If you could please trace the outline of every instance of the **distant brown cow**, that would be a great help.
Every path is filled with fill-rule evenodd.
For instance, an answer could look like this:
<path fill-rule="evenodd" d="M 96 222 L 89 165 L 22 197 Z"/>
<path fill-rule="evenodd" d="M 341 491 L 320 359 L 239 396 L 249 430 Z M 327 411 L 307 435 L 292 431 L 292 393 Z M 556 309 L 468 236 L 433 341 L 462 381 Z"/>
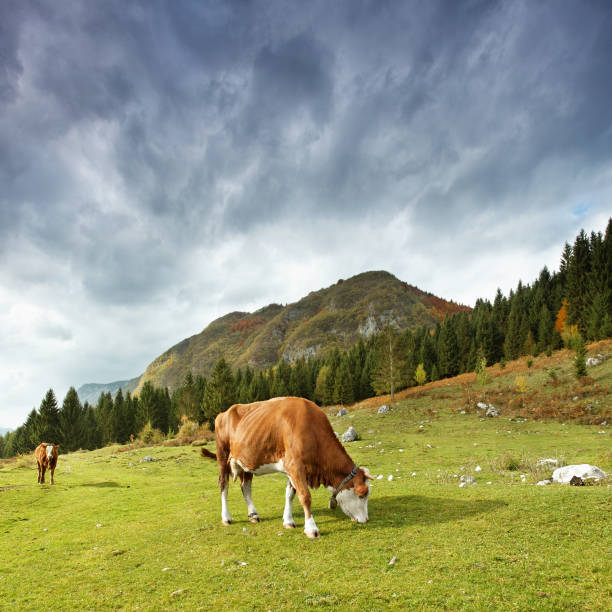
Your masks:
<path fill-rule="evenodd" d="M 38 466 L 38 483 L 41 484 L 45 482 L 45 473 L 48 468 L 51 474 L 51 484 L 54 484 L 54 472 L 56 467 L 58 456 L 58 451 L 59 445 L 55 445 L 46 443 L 41 443 L 35 450 L 35 455 Z"/>

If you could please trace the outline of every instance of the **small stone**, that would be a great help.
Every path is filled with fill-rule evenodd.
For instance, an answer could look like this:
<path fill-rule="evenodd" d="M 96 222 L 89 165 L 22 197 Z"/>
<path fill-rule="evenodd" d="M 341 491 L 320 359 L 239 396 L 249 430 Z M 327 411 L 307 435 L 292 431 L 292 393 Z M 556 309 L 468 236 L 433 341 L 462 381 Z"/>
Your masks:
<path fill-rule="evenodd" d="M 462 488 L 467 487 L 467 483 L 465 482 L 460 482 L 459 487 Z"/>
<path fill-rule="evenodd" d="M 481 409 L 485 410 L 489 407 L 488 404 L 482 402 L 478 402 L 477 405 L 478 408 Z"/>
<path fill-rule="evenodd" d="M 499 416 L 499 412 L 493 405 L 489 405 L 486 411 L 485 415 L 488 417 L 497 417 Z"/>
<path fill-rule="evenodd" d="M 378 480 L 382 479 L 385 477 L 381 474 L 380 474 L 375 478 Z"/>
<path fill-rule="evenodd" d="M 481 466 L 477 465 L 475 468 L 475 472 L 479 472 L 483 470 L 482 469 Z"/>
<path fill-rule="evenodd" d="M 461 414 L 466 414 L 466 411 L 465 410 L 461 410 L 460 413 Z"/>
<path fill-rule="evenodd" d="M 492 485 L 492 483 L 493 482 L 489 481 L 485 484 L 490 485 Z"/>
<path fill-rule="evenodd" d="M 393 566 L 396 562 L 397 561 L 397 557 L 395 556 L 393 556 L 391 560 L 390 560 L 388 564 L 389 566 Z"/>
<path fill-rule="evenodd" d="M 184 591 L 183 589 L 179 589 L 177 590 L 172 592 L 171 595 L 172 596 L 177 596 L 183 593 Z"/>
<path fill-rule="evenodd" d="M 165 567 L 160 570 L 163 572 L 167 571 L 171 568 L 167 567 Z"/>
<path fill-rule="evenodd" d="M 99 523 L 94 526 L 97 528 L 102 527 L 102 525 L 103 524 Z"/>
<path fill-rule="evenodd" d="M 394 478 L 394 477 L 391 473 L 388 477 L 388 481 L 392 481 Z"/>
<path fill-rule="evenodd" d="M 153 460 L 154 459 L 150 456 L 145 456 L 143 460 L 147 462 L 152 462 Z"/>
<path fill-rule="evenodd" d="M 347 414 L 347 411 L 343 408 L 341 408 L 338 412 L 336 416 L 339 417 L 341 417 Z"/>
<path fill-rule="evenodd" d="M 381 405 L 378 409 L 377 413 L 380 414 L 386 413 L 389 412 L 389 406 L 385 405 Z"/>
<path fill-rule="evenodd" d="M 545 486 L 553 484 L 551 479 L 545 479 L 547 480 L 543 480 L 536 483 L 537 486 Z"/>
<path fill-rule="evenodd" d="M 415 473 L 414 471 L 412 474 L 413 477 L 416 477 L 417 475 L 416 471 Z"/>

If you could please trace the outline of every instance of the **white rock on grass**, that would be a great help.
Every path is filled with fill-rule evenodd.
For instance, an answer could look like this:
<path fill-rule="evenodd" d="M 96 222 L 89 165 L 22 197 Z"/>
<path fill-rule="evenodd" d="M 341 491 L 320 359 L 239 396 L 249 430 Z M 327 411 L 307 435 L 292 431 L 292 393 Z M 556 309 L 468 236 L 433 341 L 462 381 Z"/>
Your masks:
<path fill-rule="evenodd" d="M 497 417 L 499 416 L 499 412 L 493 405 L 489 405 L 486 411 L 485 415 L 488 417 Z"/>
<path fill-rule="evenodd" d="M 350 426 L 347 431 L 342 434 L 342 442 L 351 442 L 357 440 L 357 433 L 354 427 Z"/>
<path fill-rule="evenodd" d="M 586 359 L 586 363 L 587 367 L 593 367 L 599 365 L 603 362 L 603 357 L 602 355 L 598 355 L 595 357 L 590 357 Z"/>
<path fill-rule="evenodd" d="M 385 477 L 381 474 L 380 474 L 375 478 L 378 480 L 382 479 Z"/>
<path fill-rule="evenodd" d="M 477 484 L 473 476 L 466 475 L 462 475 L 460 478 L 460 487 L 464 487 L 470 485 L 475 485 Z"/>
<path fill-rule="evenodd" d="M 542 486 L 551 485 L 553 481 L 550 479 L 546 479 L 548 480 L 544 480 L 537 482 L 537 486 Z"/>
<path fill-rule="evenodd" d="M 479 472 L 483 470 L 482 469 L 481 466 L 477 465 L 475 468 L 475 472 Z"/>
<path fill-rule="evenodd" d="M 552 477 L 553 481 L 562 484 L 568 484 L 575 475 L 585 481 L 597 481 L 607 477 L 606 473 L 598 467 L 587 464 L 579 464 L 577 465 L 571 465 L 558 468 L 554 471 Z"/>
<path fill-rule="evenodd" d="M 482 409 L 484 409 L 483 410 L 488 408 L 488 404 L 482 402 L 478 402 L 477 404 L 477 408 Z"/>
<path fill-rule="evenodd" d="M 385 405 L 381 405 L 378 409 L 377 413 L 380 414 L 386 413 L 389 412 L 389 406 Z"/>
<path fill-rule="evenodd" d="M 347 414 L 347 411 L 343 408 L 341 408 L 338 412 L 336 416 L 339 417 L 341 417 Z"/>
<path fill-rule="evenodd" d="M 388 477 L 388 481 L 393 481 L 394 477 L 391 473 Z"/>

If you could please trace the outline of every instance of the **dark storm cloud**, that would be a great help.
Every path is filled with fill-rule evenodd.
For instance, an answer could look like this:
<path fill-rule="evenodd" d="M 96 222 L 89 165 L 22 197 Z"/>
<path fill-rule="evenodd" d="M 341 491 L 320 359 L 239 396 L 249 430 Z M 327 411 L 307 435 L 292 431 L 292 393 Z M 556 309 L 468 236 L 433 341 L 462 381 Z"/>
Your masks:
<path fill-rule="evenodd" d="M 131 302 L 172 281 L 172 270 L 199 244 L 215 245 L 236 230 L 245 235 L 264 225 L 325 215 L 334 223 L 366 215 L 385 218 L 410 210 L 423 229 L 442 222 L 461 224 L 495 209 L 501 217 L 541 205 L 540 176 L 561 181 L 567 169 L 587 162 L 595 171 L 609 163 L 612 144 L 612 82 L 608 77 L 612 45 L 610 12 L 605 5 L 565 3 L 442 2 L 402 4 L 371 2 L 288 4 L 282 11 L 267 3 L 160 2 L 52 3 L 2 3 L 0 95 L 0 150 L 3 185 L 0 213 L 4 249 L 12 239 L 28 240 L 59 261 L 68 259 L 84 287 L 98 298 Z"/>

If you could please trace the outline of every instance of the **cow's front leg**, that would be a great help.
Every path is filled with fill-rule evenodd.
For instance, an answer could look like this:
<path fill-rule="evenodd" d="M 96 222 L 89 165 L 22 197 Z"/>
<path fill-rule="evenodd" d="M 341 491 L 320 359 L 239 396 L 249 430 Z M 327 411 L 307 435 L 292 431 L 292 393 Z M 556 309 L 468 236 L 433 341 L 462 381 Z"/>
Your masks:
<path fill-rule="evenodd" d="M 260 518 L 254 505 L 252 498 L 252 492 L 251 494 L 252 486 L 253 474 L 245 472 L 241 486 L 243 496 L 247 505 L 248 518 L 251 522 L 256 523 L 260 522 Z"/>
<path fill-rule="evenodd" d="M 43 463 L 41 470 L 41 476 L 40 483 L 43 484 L 45 483 L 45 477 L 46 467 Z"/>
<path fill-rule="evenodd" d="M 295 528 L 295 523 L 293 518 L 292 509 L 292 502 L 296 494 L 296 490 L 293 486 L 290 480 L 288 478 L 285 494 L 285 506 L 283 516 L 283 526 L 288 529 Z"/>
<path fill-rule="evenodd" d="M 305 519 L 304 532 L 308 537 L 313 539 L 319 537 L 320 533 L 310 510 L 311 506 L 311 497 L 307 482 L 304 479 L 297 476 L 291 475 L 291 479 L 295 487 L 299 499 L 303 507 Z"/>
<path fill-rule="evenodd" d="M 50 467 L 51 481 L 51 485 L 55 484 L 54 483 L 54 475 L 55 467 L 51 468 Z"/>
<path fill-rule="evenodd" d="M 38 464 L 38 476 L 37 483 L 41 484 L 41 466 L 42 465 Z"/>

